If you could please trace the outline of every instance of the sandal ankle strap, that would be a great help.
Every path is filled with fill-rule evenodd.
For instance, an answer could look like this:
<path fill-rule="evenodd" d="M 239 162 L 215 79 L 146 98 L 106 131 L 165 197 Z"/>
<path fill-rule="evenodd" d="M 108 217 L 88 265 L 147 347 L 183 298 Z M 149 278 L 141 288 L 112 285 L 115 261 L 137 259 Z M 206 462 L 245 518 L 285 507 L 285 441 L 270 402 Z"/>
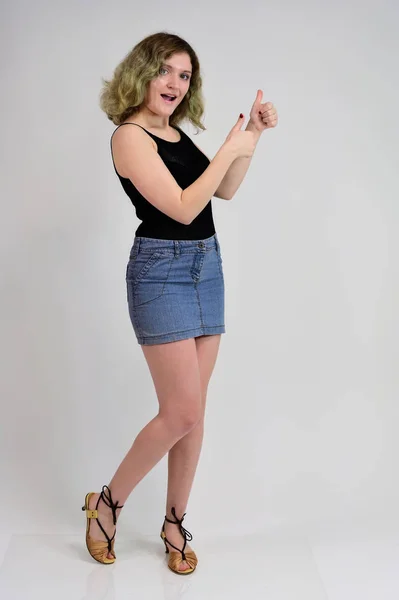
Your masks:
<path fill-rule="evenodd" d="M 113 524 L 116 525 L 116 510 L 120 508 L 123 508 L 124 505 L 118 506 L 118 501 L 114 502 L 113 503 L 111 491 L 107 485 L 104 485 L 101 492 L 97 502 L 96 509 L 98 509 L 98 505 L 101 498 L 105 504 L 111 509 L 113 516 Z M 108 496 L 106 494 L 107 492 Z"/>
<path fill-rule="evenodd" d="M 171 510 L 173 516 L 175 517 L 176 521 L 174 521 L 170 520 L 165 514 L 165 520 L 170 523 L 177 524 L 179 525 L 179 528 L 182 534 L 185 539 L 185 543 L 183 549 L 185 548 L 187 541 L 192 541 L 193 537 L 191 533 L 186 529 L 182 526 L 182 521 L 183 523 L 184 518 L 187 513 L 184 513 L 181 519 L 178 519 L 176 514 L 175 507 L 172 507 Z"/>

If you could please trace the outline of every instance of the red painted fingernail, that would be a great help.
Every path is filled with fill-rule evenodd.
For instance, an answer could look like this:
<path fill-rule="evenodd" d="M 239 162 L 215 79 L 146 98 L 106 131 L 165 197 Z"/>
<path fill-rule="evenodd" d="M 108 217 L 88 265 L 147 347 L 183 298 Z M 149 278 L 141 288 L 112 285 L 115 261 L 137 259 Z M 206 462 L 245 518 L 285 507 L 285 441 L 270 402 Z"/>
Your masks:
<path fill-rule="evenodd" d="M 244 115 L 241 113 L 240 114 L 240 118 L 243 118 Z"/>

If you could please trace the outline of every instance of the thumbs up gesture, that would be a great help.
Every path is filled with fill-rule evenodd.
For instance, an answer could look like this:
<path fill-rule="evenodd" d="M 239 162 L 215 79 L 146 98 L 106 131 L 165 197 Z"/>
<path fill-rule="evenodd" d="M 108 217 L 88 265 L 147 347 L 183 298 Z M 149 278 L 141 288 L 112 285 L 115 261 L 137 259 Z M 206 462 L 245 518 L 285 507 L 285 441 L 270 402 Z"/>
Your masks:
<path fill-rule="evenodd" d="M 266 129 L 273 128 L 277 126 L 278 118 L 277 112 L 272 102 L 262 103 L 263 91 L 259 89 L 255 100 L 250 112 L 250 118 L 248 124 L 251 124 L 251 130 L 255 129 L 261 133 Z"/>

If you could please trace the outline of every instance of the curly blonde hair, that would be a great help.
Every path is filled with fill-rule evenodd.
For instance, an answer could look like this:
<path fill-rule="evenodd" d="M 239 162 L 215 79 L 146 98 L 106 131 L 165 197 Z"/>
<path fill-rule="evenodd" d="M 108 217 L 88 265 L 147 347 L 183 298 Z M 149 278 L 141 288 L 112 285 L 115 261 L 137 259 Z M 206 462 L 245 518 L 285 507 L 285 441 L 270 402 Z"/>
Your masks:
<path fill-rule="evenodd" d="M 191 45 L 179 36 L 164 31 L 147 36 L 134 47 L 119 64 L 114 71 L 113 78 L 109 81 L 102 79 L 104 85 L 100 95 L 100 106 L 107 116 L 115 125 L 119 125 L 138 111 L 144 102 L 147 88 L 150 81 L 158 76 L 163 62 L 175 53 L 185 52 L 190 56 L 192 67 L 192 74 L 189 88 L 183 100 L 177 107 L 170 118 L 170 125 L 177 125 L 186 118 L 196 127 L 202 130 L 206 129 L 201 120 L 204 110 L 204 100 L 202 92 L 202 80 L 198 58 Z"/>

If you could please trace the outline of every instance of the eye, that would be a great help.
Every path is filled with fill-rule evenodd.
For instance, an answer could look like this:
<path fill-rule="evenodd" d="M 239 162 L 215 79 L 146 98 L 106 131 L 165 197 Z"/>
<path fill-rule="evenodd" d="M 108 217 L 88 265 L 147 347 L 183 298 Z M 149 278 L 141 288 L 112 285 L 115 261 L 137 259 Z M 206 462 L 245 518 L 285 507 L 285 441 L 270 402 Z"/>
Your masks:
<path fill-rule="evenodd" d="M 190 78 L 189 74 L 184 73 L 182 74 L 186 79 L 184 80 L 189 80 Z M 160 73 L 161 74 L 162 74 L 161 72 L 163 71 L 167 71 L 167 70 L 165 67 L 161 67 L 159 71 Z"/>

